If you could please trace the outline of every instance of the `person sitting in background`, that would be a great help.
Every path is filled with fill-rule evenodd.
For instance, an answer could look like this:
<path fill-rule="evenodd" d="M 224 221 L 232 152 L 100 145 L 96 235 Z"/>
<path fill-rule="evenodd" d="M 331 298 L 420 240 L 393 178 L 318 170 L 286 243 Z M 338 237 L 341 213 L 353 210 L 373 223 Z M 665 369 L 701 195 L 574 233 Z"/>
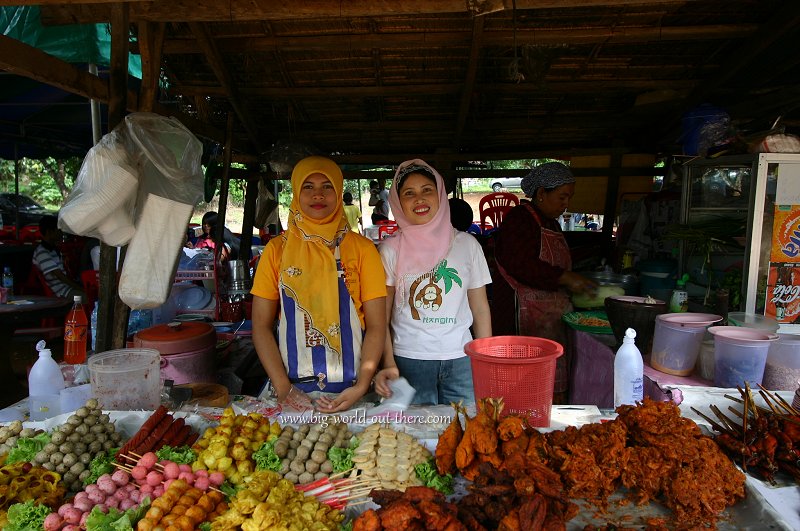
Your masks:
<path fill-rule="evenodd" d="M 381 221 L 385 221 L 389 219 L 390 207 L 388 199 L 390 193 L 386 190 L 382 181 L 374 180 L 370 182 L 370 194 L 369 205 L 374 207 L 371 218 L 373 225 L 377 225 Z"/>
<path fill-rule="evenodd" d="M 34 251 L 32 260 L 33 264 L 42 274 L 50 290 L 58 297 L 71 298 L 76 295 L 85 296 L 82 286 L 67 276 L 58 246 L 63 234 L 57 225 L 57 217 L 52 215 L 44 215 L 39 222 L 39 228 L 41 235 L 41 242 Z"/>
<path fill-rule="evenodd" d="M 348 192 L 343 193 L 344 207 L 344 212 L 351 230 L 355 232 L 360 232 L 359 224 L 363 230 L 363 223 L 361 211 L 357 206 L 353 204 L 353 198 L 352 193 Z"/>
<path fill-rule="evenodd" d="M 448 200 L 450 209 L 450 217 L 451 225 L 456 229 L 463 232 L 468 232 L 472 226 L 474 213 L 468 202 L 460 198 L 453 197 Z"/>
<path fill-rule="evenodd" d="M 202 222 L 203 234 L 199 237 L 197 242 L 194 246 L 195 249 L 207 248 L 215 250 L 217 245 L 213 239 L 216 231 L 218 216 L 217 212 L 209 211 L 203 215 Z M 221 252 L 221 259 L 225 260 L 229 259 L 234 260 L 238 259 L 240 247 L 239 241 L 227 227 L 223 227 L 223 240 L 224 246 Z"/>

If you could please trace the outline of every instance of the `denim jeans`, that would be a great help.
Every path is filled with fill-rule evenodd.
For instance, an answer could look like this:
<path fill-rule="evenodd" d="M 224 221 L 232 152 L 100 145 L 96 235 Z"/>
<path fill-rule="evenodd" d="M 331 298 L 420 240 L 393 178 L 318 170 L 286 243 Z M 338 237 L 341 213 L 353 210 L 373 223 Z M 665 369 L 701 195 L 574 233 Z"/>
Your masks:
<path fill-rule="evenodd" d="M 470 359 L 466 356 L 450 360 L 421 360 L 399 357 L 394 358 L 401 376 L 406 378 L 416 391 L 412 404 L 442 404 L 446 405 L 463 400 L 464 405 L 475 403 Z"/>

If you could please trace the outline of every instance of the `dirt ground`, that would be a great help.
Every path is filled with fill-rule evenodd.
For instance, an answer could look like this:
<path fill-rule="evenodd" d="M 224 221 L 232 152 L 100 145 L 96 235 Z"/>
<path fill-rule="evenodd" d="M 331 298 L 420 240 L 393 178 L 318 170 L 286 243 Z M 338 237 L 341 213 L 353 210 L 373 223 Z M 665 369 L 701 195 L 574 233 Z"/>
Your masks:
<path fill-rule="evenodd" d="M 226 211 L 226 225 L 232 232 L 241 233 L 244 209 L 240 207 L 229 206 Z M 473 212 L 473 220 L 478 221 L 479 217 L 479 207 L 480 199 L 490 192 L 479 192 L 477 193 L 464 193 L 464 200 L 468 202 L 472 208 Z M 369 224 L 369 215 L 372 211 L 372 207 L 368 206 L 368 196 L 365 195 L 362 201 L 361 208 L 365 223 Z M 216 208 L 213 206 L 207 208 L 195 210 L 191 221 L 199 223 L 204 212 Z M 287 214 L 286 209 L 282 209 L 280 215 L 284 228 L 286 227 Z M 521 193 L 515 193 L 520 198 L 525 196 Z M 256 236 L 258 231 L 253 231 Z"/>

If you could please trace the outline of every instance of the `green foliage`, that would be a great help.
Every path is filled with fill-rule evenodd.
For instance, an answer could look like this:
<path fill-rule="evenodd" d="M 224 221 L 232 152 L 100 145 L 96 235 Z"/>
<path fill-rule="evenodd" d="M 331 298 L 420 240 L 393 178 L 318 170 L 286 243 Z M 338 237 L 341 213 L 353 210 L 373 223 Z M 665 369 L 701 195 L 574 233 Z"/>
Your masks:
<path fill-rule="evenodd" d="M 28 195 L 46 207 L 55 209 L 59 208 L 71 189 L 80 169 L 82 159 L 75 157 L 65 159 L 46 158 L 41 160 L 24 158 L 19 160 L 19 185 L 20 193 Z M 13 193 L 15 185 L 15 162 L 10 160 L 0 160 L 0 190 Z"/>

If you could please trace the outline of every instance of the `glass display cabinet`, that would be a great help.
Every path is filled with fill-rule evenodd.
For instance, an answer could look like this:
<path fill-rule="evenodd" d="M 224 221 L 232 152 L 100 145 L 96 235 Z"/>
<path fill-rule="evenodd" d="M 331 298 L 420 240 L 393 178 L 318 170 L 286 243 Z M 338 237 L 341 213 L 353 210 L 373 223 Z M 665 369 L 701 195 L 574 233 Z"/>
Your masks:
<path fill-rule="evenodd" d="M 685 237 L 681 239 L 679 256 L 680 272 L 690 274 L 689 293 L 691 300 L 709 307 L 709 302 L 720 288 L 728 289 L 730 309 L 768 315 L 780 321 L 782 333 L 796 327 L 800 333 L 800 154 L 764 153 L 760 154 L 695 160 L 686 165 L 683 182 L 681 224 Z"/>

